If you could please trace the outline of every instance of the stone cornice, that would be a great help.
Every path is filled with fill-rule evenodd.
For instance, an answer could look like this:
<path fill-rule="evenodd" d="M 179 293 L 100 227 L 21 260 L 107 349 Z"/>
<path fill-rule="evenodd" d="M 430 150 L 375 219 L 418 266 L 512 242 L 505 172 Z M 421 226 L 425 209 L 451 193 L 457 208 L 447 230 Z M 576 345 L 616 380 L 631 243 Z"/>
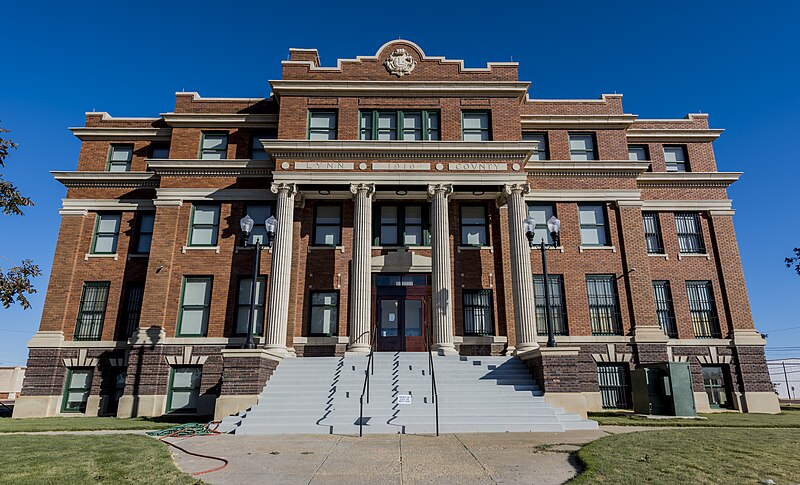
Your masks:
<path fill-rule="evenodd" d="M 155 206 L 152 199 L 71 199 L 62 199 L 62 208 L 60 212 L 65 213 L 74 212 L 120 211 L 153 210 Z"/>
<path fill-rule="evenodd" d="M 273 161 L 260 160 L 238 159 L 212 160 L 188 159 L 148 159 L 146 162 L 149 169 L 162 176 L 220 177 L 267 177 L 271 175 L 274 168 Z"/>
<path fill-rule="evenodd" d="M 376 96 L 387 97 L 438 97 L 442 96 L 461 97 L 515 97 L 522 103 L 530 85 L 530 82 L 510 81 L 362 81 L 297 80 L 269 80 L 275 96 L 346 97 Z"/>
<path fill-rule="evenodd" d="M 738 180 L 743 172 L 683 172 L 655 173 L 647 172 L 641 174 L 637 179 L 637 186 L 644 188 L 726 188 Z"/>
<path fill-rule="evenodd" d="M 721 135 L 724 130 L 720 129 L 672 129 L 668 128 L 662 129 L 644 129 L 636 128 L 635 124 L 625 132 L 629 142 L 710 142 L 715 140 Z"/>
<path fill-rule="evenodd" d="M 731 199 L 721 199 L 717 200 L 643 200 L 642 206 L 642 210 L 647 211 L 731 211 L 732 203 Z"/>
<path fill-rule="evenodd" d="M 504 160 L 523 162 L 528 160 L 539 142 L 507 141 L 466 142 L 460 141 L 370 141 L 354 140 L 350 141 L 270 140 L 262 140 L 265 150 L 275 159 L 420 159 L 429 160 L 433 159 Z"/>
<path fill-rule="evenodd" d="M 539 190 L 533 189 L 524 197 L 528 201 L 571 202 L 608 201 L 637 201 L 641 199 L 641 192 L 637 190 L 611 189 L 607 190 Z"/>
<path fill-rule="evenodd" d="M 219 114 L 215 113 L 211 114 L 207 113 L 162 113 L 162 116 L 168 125 L 175 127 L 223 128 L 239 128 L 243 127 L 252 128 L 277 128 L 278 118 L 278 114 L 263 114 L 241 113 Z"/>
<path fill-rule="evenodd" d="M 274 182 L 323 185 L 335 185 L 355 183 L 375 183 L 380 191 L 380 184 L 391 185 L 425 185 L 433 183 L 449 183 L 457 185 L 500 185 L 526 182 L 525 172 L 496 172 L 492 173 L 482 172 L 382 172 L 347 171 L 334 172 L 326 171 L 282 171 L 273 172 Z"/>
<path fill-rule="evenodd" d="M 570 161 L 551 160 L 529 161 L 525 166 L 525 170 L 531 175 L 545 177 L 559 177 L 563 178 L 572 177 L 637 177 L 650 167 L 650 162 L 644 161 L 614 160 Z"/>
<path fill-rule="evenodd" d="M 613 115 L 521 115 L 522 130 L 526 130 L 539 128 L 544 129 L 624 129 L 629 127 L 638 116 L 631 114 Z"/>
<path fill-rule="evenodd" d="M 74 127 L 68 129 L 78 138 L 83 141 L 136 141 L 140 140 L 151 141 L 169 141 L 171 137 L 171 128 L 137 127 Z"/>
<path fill-rule="evenodd" d="M 100 188 L 145 188 L 158 187 L 159 183 L 159 176 L 152 172 L 88 172 L 66 171 L 50 171 L 54 178 L 68 188 L 83 188 L 87 187 Z"/>

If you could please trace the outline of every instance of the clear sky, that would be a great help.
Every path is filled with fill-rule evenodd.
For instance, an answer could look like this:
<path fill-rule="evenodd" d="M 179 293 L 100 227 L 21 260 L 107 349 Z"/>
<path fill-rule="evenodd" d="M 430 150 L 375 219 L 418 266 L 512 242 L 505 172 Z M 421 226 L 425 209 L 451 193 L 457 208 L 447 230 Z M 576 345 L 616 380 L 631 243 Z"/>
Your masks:
<path fill-rule="evenodd" d="M 38 204 L 22 218 L 0 215 L 0 255 L 11 260 L 34 259 L 46 274 L 34 282 L 40 291 L 32 299 L 32 310 L 0 309 L 0 365 L 25 364 L 27 352 L 25 344 L 38 328 L 60 220 L 57 211 L 66 190 L 51 177 L 49 170 L 75 170 L 80 143 L 66 128 L 84 125 L 85 111 L 106 111 L 115 116 L 153 116 L 173 110 L 175 91 L 197 91 L 203 96 L 256 97 L 269 95 L 268 79 L 280 78 L 280 61 L 287 58 L 289 47 L 318 48 L 323 65 L 334 65 L 337 59 L 373 54 L 386 41 L 400 37 L 417 42 L 427 54 L 465 60 L 468 67 L 484 66 L 488 61 L 519 61 L 521 80 L 532 81 L 532 98 L 597 98 L 603 93 L 622 93 L 625 111 L 646 118 L 684 117 L 688 112 L 709 112 L 711 127 L 727 130 L 715 143 L 719 171 L 746 172 L 728 192 L 734 201 L 737 233 L 757 329 L 769 334 L 768 357 L 800 356 L 799 277 L 783 266 L 783 260 L 800 241 L 800 212 L 797 207 L 800 118 L 800 2 L 684 1 L 660 2 L 534 1 L 516 2 L 363 2 L 167 2 L 125 2 L 6 2 L 3 7 L 3 73 L 0 77 L 0 121 L 19 145 L 2 172 Z"/>

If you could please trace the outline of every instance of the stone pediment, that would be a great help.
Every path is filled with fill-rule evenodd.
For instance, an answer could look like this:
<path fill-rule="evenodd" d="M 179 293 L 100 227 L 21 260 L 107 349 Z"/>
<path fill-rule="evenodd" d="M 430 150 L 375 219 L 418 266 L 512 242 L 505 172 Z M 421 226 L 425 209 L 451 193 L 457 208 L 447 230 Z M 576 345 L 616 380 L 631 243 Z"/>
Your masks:
<path fill-rule="evenodd" d="M 415 252 L 404 249 L 399 249 L 395 251 L 391 251 L 384 255 L 371 257 L 371 272 L 399 273 L 418 272 L 431 272 L 432 262 L 432 258 L 416 254 Z"/>

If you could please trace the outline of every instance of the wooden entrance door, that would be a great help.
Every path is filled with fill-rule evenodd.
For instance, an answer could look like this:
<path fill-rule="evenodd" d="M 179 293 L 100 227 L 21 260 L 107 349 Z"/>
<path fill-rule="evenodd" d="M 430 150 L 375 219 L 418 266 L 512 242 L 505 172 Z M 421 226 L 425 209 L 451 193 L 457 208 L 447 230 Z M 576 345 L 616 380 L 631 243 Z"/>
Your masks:
<path fill-rule="evenodd" d="M 425 350 L 424 336 L 426 327 L 430 332 L 430 284 L 404 286 L 376 286 L 375 309 L 375 326 L 377 333 L 376 351 L 409 351 L 420 352 Z M 397 276 L 402 279 L 402 274 Z"/>

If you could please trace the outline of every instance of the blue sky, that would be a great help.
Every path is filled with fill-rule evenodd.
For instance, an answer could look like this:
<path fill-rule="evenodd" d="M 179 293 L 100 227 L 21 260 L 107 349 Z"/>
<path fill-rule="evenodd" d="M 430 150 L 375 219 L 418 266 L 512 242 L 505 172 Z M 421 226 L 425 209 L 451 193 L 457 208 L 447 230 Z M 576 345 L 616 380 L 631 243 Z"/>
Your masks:
<path fill-rule="evenodd" d="M 32 310 L 0 309 L 0 365 L 25 364 L 27 352 L 25 344 L 38 327 L 59 224 L 58 208 L 66 190 L 52 179 L 49 170 L 75 170 L 80 143 L 66 128 L 83 125 L 85 111 L 107 111 L 116 116 L 152 116 L 173 110 L 175 91 L 198 91 L 204 96 L 256 97 L 269 95 L 267 80 L 280 78 L 280 64 L 291 47 L 317 47 L 324 65 L 334 65 L 337 58 L 372 54 L 387 40 L 400 37 L 416 42 L 429 54 L 464 59 L 467 66 L 482 66 L 489 61 L 519 61 L 521 79 L 531 81 L 533 98 L 596 98 L 602 93 L 623 93 L 625 111 L 647 118 L 683 117 L 687 112 L 709 112 L 711 127 L 727 129 L 715 145 L 719 170 L 746 172 L 729 192 L 736 210 L 735 223 L 757 329 L 770 335 L 768 357 L 800 356 L 800 319 L 797 312 L 800 278 L 784 267 L 783 260 L 800 241 L 800 211 L 796 210 L 799 154 L 795 146 L 800 130 L 799 60 L 800 2 L 536 2 L 506 3 L 499 1 L 472 6 L 465 2 L 253 2 L 49 2 L 8 2 L 3 8 L 4 72 L 0 79 L 0 121 L 19 145 L 2 173 L 38 204 L 23 218 L 0 215 L 0 256 L 16 261 L 32 257 L 46 273 L 35 282 L 40 292 L 32 298 Z"/>

